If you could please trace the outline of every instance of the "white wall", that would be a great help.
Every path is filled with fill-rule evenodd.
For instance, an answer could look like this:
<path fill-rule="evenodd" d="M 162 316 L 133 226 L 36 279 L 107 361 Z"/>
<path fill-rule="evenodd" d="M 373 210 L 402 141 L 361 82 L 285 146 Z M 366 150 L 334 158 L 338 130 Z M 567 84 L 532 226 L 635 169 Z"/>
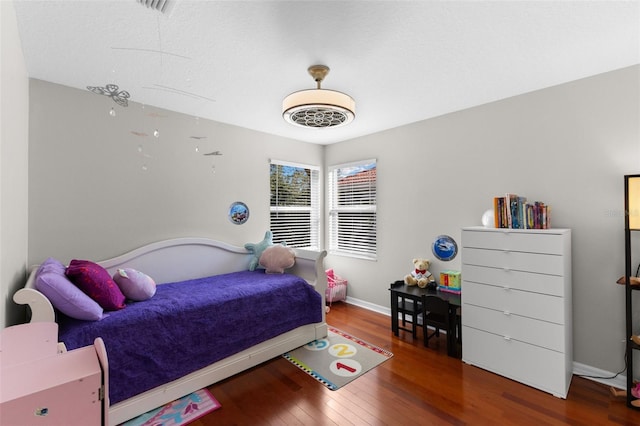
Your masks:
<path fill-rule="evenodd" d="M 23 284 L 26 277 L 27 235 L 28 230 L 27 217 L 28 163 L 28 77 L 22 52 L 13 3 L 9 1 L 0 1 L 0 293 L 2 297 L 0 304 L 0 329 L 24 321 L 24 308 L 19 307 L 12 302 L 12 295 Z"/>
<path fill-rule="evenodd" d="M 269 225 L 269 159 L 273 158 L 320 166 L 322 162 L 323 147 L 286 139 L 130 102 L 127 108 L 120 107 L 107 97 L 38 80 L 31 80 L 29 222 L 29 263 L 37 263 L 52 255 L 65 263 L 74 258 L 101 260 L 148 243 L 168 238 L 187 236 L 200 236 L 222 240 L 241 246 L 245 243 L 261 241 Z M 243 225 L 232 224 L 227 216 L 230 205 L 236 201 L 244 201 L 250 209 L 250 219 Z M 214 150 L 222 151 L 223 156 L 203 156 Z M 117 112 L 114 118 L 108 114 L 113 106 Z M 159 129 L 160 138 L 153 137 L 154 129 Z M 148 134 L 141 137 L 131 132 Z"/>
<path fill-rule="evenodd" d="M 572 228 L 573 258 L 574 348 L 575 361 L 609 371 L 620 371 L 624 365 L 624 291 L 614 281 L 624 273 L 623 174 L 640 172 L 639 88 L 640 67 L 635 66 L 462 111 L 327 147 L 326 165 L 368 158 L 378 158 L 378 262 L 372 262 L 328 255 L 327 264 L 349 280 L 348 296 L 389 307 L 389 284 L 410 272 L 412 257 L 427 257 L 433 260 L 432 271 L 437 274 L 444 269 L 460 269 L 460 256 L 449 262 L 437 261 L 432 254 L 431 243 L 440 234 L 451 235 L 459 244 L 462 226 L 479 225 L 483 212 L 491 207 L 492 198 L 510 192 L 552 205 L 552 226 Z"/>
<path fill-rule="evenodd" d="M 459 242 L 461 226 L 480 224 L 480 218 L 494 197 L 511 191 L 553 206 L 553 226 L 573 228 L 574 360 L 609 371 L 618 371 L 623 367 L 624 301 L 623 289 L 613 283 L 623 272 L 623 173 L 640 173 L 639 87 L 640 67 L 636 66 L 577 81 L 326 147 L 311 145 L 148 107 L 133 103 L 129 108 L 117 108 L 117 117 L 107 115 L 114 102 L 92 93 L 35 80 L 31 81 L 29 219 L 29 263 L 36 263 L 51 255 L 65 262 L 74 257 L 102 259 L 151 241 L 177 236 L 198 235 L 221 239 L 240 245 L 248 241 L 259 241 L 268 226 L 268 158 L 312 164 L 328 165 L 367 158 L 378 158 L 378 210 L 379 260 L 375 262 L 330 256 L 326 263 L 349 280 L 349 296 L 382 306 L 389 306 L 388 284 L 410 272 L 412 257 L 431 255 L 431 243 L 438 234 L 449 234 Z M 232 225 L 225 216 L 230 203 L 239 200 L 248 203 L 252 216 L 246 225 Z M 432 271 L 460 268 L 460 257 L 448 262 L 433 261 Z M 194 152 L 197 144 L 203 152 L 222 150 L 223 157 L 205 157 Z M 157 126 L 161 138 L 135 136 L 131 131 L 151 134 Z M 211 174 L 211 162 L 216 163 L 216 174 Z M 207 136 L 199 142 L 189 136 Z M 152 111 L 165 117 L 150 117 Z"/>

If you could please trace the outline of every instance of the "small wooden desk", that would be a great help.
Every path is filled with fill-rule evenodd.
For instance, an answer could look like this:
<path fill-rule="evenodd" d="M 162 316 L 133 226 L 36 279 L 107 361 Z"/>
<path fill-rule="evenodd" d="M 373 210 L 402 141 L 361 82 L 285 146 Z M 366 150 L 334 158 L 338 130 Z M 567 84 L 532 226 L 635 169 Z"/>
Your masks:
<path fill-rule="evenodd" d="M 391 298 L 391 321 L 393 333 L 398 337 L 400 329 L 408 331 L 412 331 L 413 337 L 416 337 L 417 315 L 424 308 L 424 299 L 428 296 L 435 296 L 448 302 L 451 328 L 450 330 L 446 330 L 448 342 L 448 355 L 454 357 L 459 357 L 456 342 L 456 335 L 459 340 L 460 325 L 458 318 L 457 312 L 461 305 L 461 295 L 452 293 L 406 285 L 403 281 L 396 281 L 389 287 Z M 403 314 L 403 325 L 406 314 L 410 314 L 413 322 L 411 329 L 401 327 L 399 321 L 399 314 Z M 411 307 L 407 307 L 406 302 L 407 300 L 411 301 Z"/>

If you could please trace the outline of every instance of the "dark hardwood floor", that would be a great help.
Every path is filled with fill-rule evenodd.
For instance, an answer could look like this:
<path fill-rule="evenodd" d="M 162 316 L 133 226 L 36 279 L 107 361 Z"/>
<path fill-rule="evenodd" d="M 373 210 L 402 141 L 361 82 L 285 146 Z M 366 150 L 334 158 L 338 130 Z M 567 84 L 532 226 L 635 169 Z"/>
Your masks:
<path fill-rule="evenodd" d="M 208 388 L 222 404 L 221 408 L 195 421 L 193 426 L 235 425 L 525 425 L 640 425 L 640 412 L 626 407 L 624 399 L 611 396 L 607 386 L 574 375 L 568 397 L 564 400 L 446 356 L 446 338 L 431 339 L 429 348 L 424 347 L 420 336 L 414 340 L 409 332 L 401 332 L 397 338 L 390 331 L 390 317 L 344 303 L 335 303 L 327 317 L 328 324 L 393 352 L 395 356 L 337 391 L 329 390 L 283 358 L 278 357 Z"/>

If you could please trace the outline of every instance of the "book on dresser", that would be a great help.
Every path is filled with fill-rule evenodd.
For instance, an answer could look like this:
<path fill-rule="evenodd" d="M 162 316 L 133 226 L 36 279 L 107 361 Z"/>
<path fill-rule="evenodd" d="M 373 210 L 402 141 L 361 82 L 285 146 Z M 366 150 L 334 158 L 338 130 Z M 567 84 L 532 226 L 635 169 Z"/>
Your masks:
<path fill-rule="evenodd" d="M 540 201 L 528 203 L 527 198 L 516 194 L 508 193 L 503 197 L 494 197 L 493 201 L 494 219 L 494 228 L 524 229 L 548 229 L 551 227 L 550 216 L 550 206 Z"/>
<path fill-rule="evenodd" d="M 462 322 L 463 350 L 462 358 L 464 362 L 493 372 L 565 399 L 571 382 L 573 368 L 571 284 L 571 229 L 506 229 L 465 226 L 462 230 Z"/>

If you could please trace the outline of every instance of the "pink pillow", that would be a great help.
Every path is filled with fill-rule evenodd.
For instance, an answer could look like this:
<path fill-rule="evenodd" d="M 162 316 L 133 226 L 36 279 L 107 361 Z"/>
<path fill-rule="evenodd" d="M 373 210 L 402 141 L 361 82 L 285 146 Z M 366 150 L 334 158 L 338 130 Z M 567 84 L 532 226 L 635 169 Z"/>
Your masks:
<path fill-rule="evenodd" d="M 152 297 L 156 291 L 156 284 L 154 280 L 142 272 L 129 268 L 122 269 L 118 269 L 113 276 L 113 279 L 116 283 L 126 298 L 135 301 L 143 301 Z"/>
<path fill-rule="evenodd" d="M 74 259 L 70 263 L 66 270 L 66 276 L 79 288 L 86 294 L 100 305 L 103 309 L 109 311 L 118 310 L 125 307 L 125 297 L 117 285 L 106 270 L 101 266 L 91 261 Z"/>
<path fill-rule="evenodd" d="M 260 266 L 262 266 L 266 269 L 266 273 L 279 274 L 284 273 L 284 270 L 295 265 L 295 254 L 293 250 L 285 246 L 279 245 L 274 245 L 265 249 L 260 256 L 259 261 Z"/>

